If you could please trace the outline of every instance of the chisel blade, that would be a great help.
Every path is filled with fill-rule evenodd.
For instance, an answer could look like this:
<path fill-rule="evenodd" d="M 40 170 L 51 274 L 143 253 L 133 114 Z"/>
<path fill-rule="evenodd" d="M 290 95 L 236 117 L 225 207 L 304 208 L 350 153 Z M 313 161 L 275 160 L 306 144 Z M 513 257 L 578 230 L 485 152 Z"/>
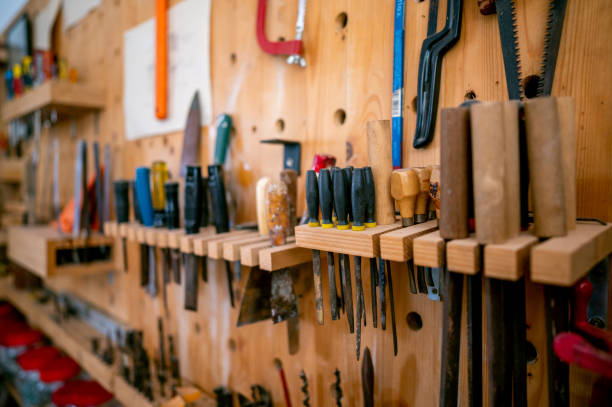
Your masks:
<path fill-rule="evenodd" d="M 153 297 L 157 296 L 158 289 L 157 268 L 156 255 L 156 251 L 154 246 L 148 246 L 149 266 L 149 283 L 148 288 L 149 294 Z"/>
<path fill-rule="evenodd" d="M 346 303 L 345 306 L 346 312 L 349 328 L 350 333 L 354 333 L 354 318 L 353 307 L 352 284 L 352 279 L 350 267 L 350 263 L 349 256 L 343 253 L 341 262 L 342 262 L 344 266 L 344 277 L 345 295 L 344 295 Z"/>
<path fill-rule="evenodd" d="M 281 322 L 297 316 L 297 298 L 294 291 L 293 282 L 289 269 L 284 268 L 271 273 L 271 282 L 270 303 L 272 320 L 275 323 Z"/>
<path fill-rule="evenodd" d="M 271 280 L 270 273 L 259 269 L 259 267 L 254 267 L 250 270 L 242 298 L 237 322 L 237 326 L 239 327 L 271 318 L 270 294 Z"/>
<path fill-rule="evenodd" d="M 192 311 L 197 311 L 198 299 L 198 278 L 197 265 L 195 261 L 195 256 L 191 254 L 187 254 L 185 258 L 185 292 L 184 299 L 185 297 L 184 309 Z"/>
<path fill-rule="evenodd" d="M 231 307 L 234 308 L 235 306 L 234 294 L 233 285 L 233 275 L 229 261 L 226 260 L 224 261 L 225 265 L 226 273 L 228 285 L 229 295 Z"/>
<path fill-rule="evenodd" d="M 201 116 L 199 96 L 199 92 L 196 91 L 193 97 L 188 114 L 183 139 L 183 147 L 181 157 L 180 176 L 185 178 L 187 165 L 196 165 L 200 161 L 199 158 L 201 131 Z"/>
<path fill-rule="evenodd" d="M 338 305 L 338 301 L 336 287 L 335 269 L 334 256 L 333 252 L 327 252 L 328 272 L 329 285 L 330 299 L 330 308 L 332 320 L 335 320 L 339 318 Z"/>
<path fill-rule="evenodd" d="M 314 289 L 315 291 L 315 301 L 317 321 L 319 325 L 323 325 L 324 321 L 323 305 L 322 288 L 321 273 L 320 250 L 312 250 L 313 258 Z"/>
<path fill-rule="evenodd" d="M 378 283 L 379 287 L 380 303 L 381 328 L 386 331 L 386 284 L 385 265 L 385 261 L 381 258 L 379 258 Z"/>
<path fill-rule="evenodd" d="M 356 296 L 357 303 L 356 306 L 357 321 L 356 322 L 356 359 L 359 360 L 360 358 L 361 334 L 361 325 L 363 313 L 363 291 L 361 275 L 361 256 L 354 256 L 355 272 Z"/>
<path fill-rule="evenodd" d="M 199 256 L 200 260 L 201 267 L 202 273 L 202 279 L 204 282 L 208 282 L 208 268 L 207 264 L 208 264 L 207 260 L 207 256 Z"/>
<path fill-rule="evenodd" d="M 386 263 L 387 275 L 387 279 L 389 291 L 389 298 L 391 313 L 391 317 L 392 329 L 394 352 L 394 356 L 396 356 L 398 352 L 397 334 L 396 327 L 396 321 L 395 314 L 394 299 L 392 279 L 391 263 L 387 259 Z"/>
<path fill-rule="evenodd" d="M 140 263 L 141 267 L 140 274 L 140 283 L 141 287 L 147 287 L 149 283 L 149 253 L 146 245 L 142 244 L 140 246 Z"/>
<path fill-rule="evenodd" d="M 378 284 L 378 277 L 377 263 L 376 258 L 370 258 L 370 273 L 371 295 L 372 311 L 373 323 L 373 327 L 377 329 L 377 303 L 376 288 Z"/>
<path fill-rule="evenodd" d="M 362 380 L 363 402 L 364 407 L 374 407 L 374 376 L 373 365 L 370 351 L 367 346 L 364 350 L 364 356 L 362 364 L 361 375 Z"/>
<path fill-rule="evenodd" d="M 172 266 L 173 278 L 175 283 L 180 285 L 181 283 L 181 255 L 178 249 L 171 249 L 170 252 L 171 262 Z"/>

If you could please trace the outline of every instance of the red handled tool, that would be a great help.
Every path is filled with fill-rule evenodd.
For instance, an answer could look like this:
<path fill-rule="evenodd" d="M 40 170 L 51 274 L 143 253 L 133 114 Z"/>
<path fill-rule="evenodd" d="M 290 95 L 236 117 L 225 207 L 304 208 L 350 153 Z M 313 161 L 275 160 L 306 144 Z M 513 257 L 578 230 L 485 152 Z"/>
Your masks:
<path fill-rule="evenodd" d="M 256 29 L 257 39 L 262 50 L 273 55 L 288 55 L 287 64 L 298 64 L 303 67 L 307 65 L 302 55 L 303 47 L 302 35 L 304 28 L 304 23 L 306 4 L 306 0 L 299 0 L 297 21 L 296 22 L 296 35 L 294 40 L 273 42 L 268 40 L 265 32 L 267 0 L 258 0 L 258 7 Z"/>

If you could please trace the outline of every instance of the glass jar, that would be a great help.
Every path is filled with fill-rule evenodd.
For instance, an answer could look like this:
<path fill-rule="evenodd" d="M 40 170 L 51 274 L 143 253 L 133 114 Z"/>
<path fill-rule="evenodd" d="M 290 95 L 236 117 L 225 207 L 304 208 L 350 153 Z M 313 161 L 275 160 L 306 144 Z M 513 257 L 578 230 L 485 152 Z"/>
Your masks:
<path fill-rule="evenodd" d="M 61 356 L 47 362 L 39 371 L 39 378 L 34 393 L 35 397 L 33 406 L 47 405 L 51 400 L 51 395 L 68 381 L 77 377 L 81 369 L 79 365 L 74 360 L 67 356 Z"/>
<path fill-rule="evenodd" d="M 39 381 L 39 370 L 52 360 L 59 357 L 60 353 L 58 349 L 52 346 L 43 346 L 28 350 L 18 357 L 16 359 L 19 369 L 14 379 L 15 386 L 23 401 L 24 405 L 29 406 L 39 405 L 37 395 L 37 385 Z"/>
<path fill-rule="evenodd" d="M 11 326 L 0 334 L 0 364 L 2 371 L 12 379 L 20 369 L 15 359 L 29 349 L 34 347 L 42 342 L 43 336 L 40 331 L 29 328 L 22 323 L 18 323 Z"/>
<path fill-rule="evenodd" d="M 52 394 L 52 403 L 49 407 L 122 407 L 119 403 L 115 401 L 113 395 L 107 391 L 100 385 L 96 382 L 91 380 L 74 380 L 67 383 Z"/>

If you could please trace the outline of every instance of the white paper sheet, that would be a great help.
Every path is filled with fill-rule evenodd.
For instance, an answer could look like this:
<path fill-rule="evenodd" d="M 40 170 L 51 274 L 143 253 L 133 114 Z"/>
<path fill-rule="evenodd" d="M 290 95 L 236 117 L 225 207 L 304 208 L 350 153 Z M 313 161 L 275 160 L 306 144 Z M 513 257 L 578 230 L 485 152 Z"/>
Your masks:
<path fill-rule="evenodd" d="M 209 125 L 212 120 L 212 101 L 210 79 L 210 0 L 184 0 L 168 10 L 168 114 L 166 120 L 158 120 L 154 113 L 155 97 L 155 19 L 149 20 L 124 33 L 124 107 L 126 139 L 130 140 L 158 134 L 163 134 L 180 130 L 184 128 L 190 103 L 195 91 L 199 91 L 202 125 Z"/>
<path fill-rule="evenodd" d="M 101 0 L 63 0 L 63 9 L 62 13 L 63 21 L 63 26 L 64 30 L 69 28 L 76 24 L 85 16 L 92 10 L 96 8 L 101 4 Z"/>
<path fill-rule="evenodd" d="M 34 42 L 33 40 L 34 50 L 50 50 L 51 44 L 51 33 L 52 27 L 57 17 L 61 4 L 60 0 L 49 0 L 46 7 L 37 14 L 34 20 Z"/>

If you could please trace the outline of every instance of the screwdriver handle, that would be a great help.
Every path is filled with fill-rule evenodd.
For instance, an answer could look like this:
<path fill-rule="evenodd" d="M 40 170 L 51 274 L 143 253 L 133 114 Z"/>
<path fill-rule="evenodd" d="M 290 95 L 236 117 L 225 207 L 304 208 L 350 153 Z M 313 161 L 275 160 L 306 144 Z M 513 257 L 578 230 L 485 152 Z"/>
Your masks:
<path fill-rule="evenodd" d="M 229 145 L 230 133 L 232 125 L 232 119 L 228 114 L 224 113 L 218 116 L 216 122 L 216 138 L 214 154 L 214 163 L 222 165 L 225 163 L 227 153 Z"/>
<path fill-rule="evenodd" d="M 321 211 L 321 226 L 324 228 L 333 228 L 332 213 L 332 207 L 333 203 L 332 201 L 333 195 L 330 172 L 328 169 L 321 169 L 319 172 L 319 200 Z"/>
<path fill-rule="evenodd" d="M 308 225 L 312 227 L 316 227 L 320 226 L 318 217 L 319 207 L 319 192 L 317 176 L 315 170 L 308 170 L 306 173 L 305 183 L 306 181 L 306 195 L 308 218 Z"/>
<path fill-rule="evenodd" d="M 136 186 L 135 180 L 130 180 L 129 182 L 132 195 L 132 200 L 134 216 L 135 220 L 140 224 L 142 224 L 142 218 L 140 210 L 139 202 L 138 202 Z"/>
<path fill-rule="evenodd" d="M 335 167 L 336 168 L 332 168 L 332 178 L 334 202 L 334 208 L 337 219 L 337 228 L 340 230 L 345 230 L 349 228 L 347 205 L 346 193 L 345 178 L 343 170 Z"/>
<path fill-rule="evenodd" d="M 150 187 L 150 169 L 146 167 L 138 167 L 136 170 L 136 190 L 138 203 L 143 225 L 149 227 L 153 226 L 154 221 L 153 216 L 153 210 Z"/>
<path fill-rule="evenodd" d="M 115 210 L 118 223 L 125 223 L 129 222 L 129 182 L 125 180 L 116 180 L 113 184 L 114 188 L 115 200 Z"/>
<path fill-rule="evenodd" d="M 348 166 L 342 169 L 344 174 L 345 186 L 345 190 L 346 206 L 348 214 L 348 219 L 350 225 L 353 221 L 353 213 L 351 199 L 351 192 L 352 184 L 353 168 L 352 166 Z"/>
<path fill-rule="evenodd" d="M 431 167 L 417 167 L 413 169 L 416 171 L 419 181 L 419 192 L 416 199 L 415 212 L 415 223 L 422 223 L 427 220 L 427 216 L 429 193 L 429 183 L 431 172 Z"/>
<path fill-rule="evenodd" d="M 376 198 L 374 179 L 372 168 L 370 166 L 366 166 L 364 169 L 365 195 L 366 206 L 365 211 L 365 226 L 369 228 L 376 227 L 375 210 L 375 196 Z"/>
<path fill-rule="evenodd" d="M 209 203 L 209 198 L 208 177 L 202 177 L 201 180 L 201 226 L 204 227 L 208 226 L 210 222 Z"/>
<path fill-rule="evenodd" d="M 179 205 L 178 198 L 179 184 L 176 182 L 167 182 L 164 184 L 165 196 L 165 213 L 166 227 L 169 229 L 178 229 L 180 226 Z"/>
<path fill-rule="evenodd" d="M 259 179 L 256 185 L 256 207 L 257 217 L 258 231 L 261 236 L 268 236 L 269 234 L 268 230 L 267 215 L 268 211 L 267 204 L 267 196 L 268 185 L 271 181 L 269 177 L 263 177 Z"/>
<path fill-rule="evenodd" d="M 187 234 L 191 234 L 198 233 L 200 225 L 201 216 L 200 212 L 202 199 L 201 182 L 201 166 L 187 166 L 186 169 L 184 195 L 184 226 Z"/>
<path fill-rule="evenodd" d="M 390 189 L 391 195 L 396 201 L 399 208 L 403 226 L 410 226 L 414 224 L 414 215 L 416 198 L 419 192 L 419 181 L 417 173 L 412 169 L 400 169 L 392 171 L 390 181 Z"/>
<path fill-rule="evenodd" d="M 209 188 L 211 199 L 211 203 L 216 232 L 217 233 L 224 233 L 229 231 L 229 219 L 224 182 L 222 165 L 208 165 L 208 174 Z"/>
<path fill-rule="evenodd" d="M 352 230 L 357 231 L 362 231 L 366 228 L 364 223 L 365 217 L 366 202 L 365 195 L 365 189 L 364 168 L 357 168 L 353 171 L 351 191 L 351 199 L 353 218 L 354 216 Z"/>

